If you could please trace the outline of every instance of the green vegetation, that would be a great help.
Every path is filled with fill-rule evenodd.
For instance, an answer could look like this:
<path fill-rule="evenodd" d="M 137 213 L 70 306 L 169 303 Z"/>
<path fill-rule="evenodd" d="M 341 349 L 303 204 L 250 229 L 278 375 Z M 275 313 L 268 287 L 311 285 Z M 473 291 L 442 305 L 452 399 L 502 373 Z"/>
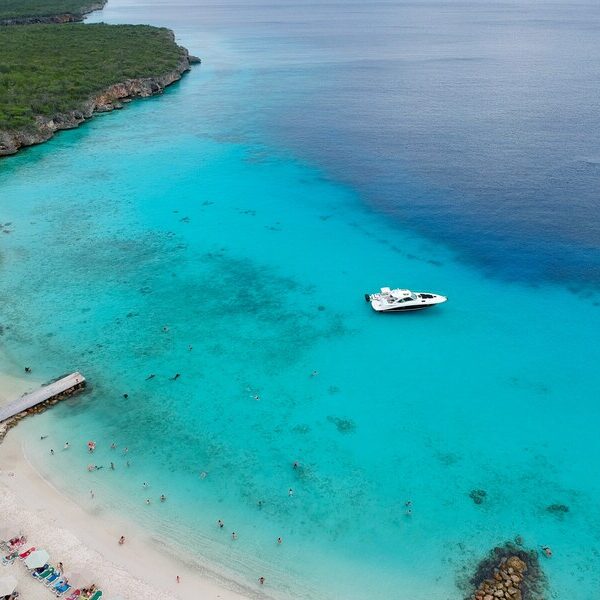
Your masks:
<path fill-rule="evenodd" d="M 58 25 L 20 25 L 0 27 L 0 130 L 33 128 L 35 115 L 51 116 L 79 108 L 86 100 L 110 86 L 130 78 L 142 78 L 162 75 L 174 69 L 185 51 L 174 42 L 171 32 L 167 29 L 141 25 L 75 24 Z"/>
<path fill-rule="evenodd" d="M 70 14 L 80 16 L 85 13 L 92 4 L 94 0 L 0 0 L 0 20 L 5 19 L 25 17 L 46 17 L 64 14 Z"/>

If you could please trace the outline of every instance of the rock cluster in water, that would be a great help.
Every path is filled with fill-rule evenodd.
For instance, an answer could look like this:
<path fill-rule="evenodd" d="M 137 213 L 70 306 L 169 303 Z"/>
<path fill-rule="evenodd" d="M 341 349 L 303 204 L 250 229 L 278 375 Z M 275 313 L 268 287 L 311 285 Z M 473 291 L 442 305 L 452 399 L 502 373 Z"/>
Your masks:
<path fill-rule="evenodd" d="M 471 584 L 475 587 L 475 591 L 468 596 L 467 600 L 544 600 L 545 578 L 539 565 L 538 554 L 534 551 L 526 551 L 509 542 L 503 546 L 494 548 L 488 557 L 481 561 L 474 576 L 471 580 Z"/>

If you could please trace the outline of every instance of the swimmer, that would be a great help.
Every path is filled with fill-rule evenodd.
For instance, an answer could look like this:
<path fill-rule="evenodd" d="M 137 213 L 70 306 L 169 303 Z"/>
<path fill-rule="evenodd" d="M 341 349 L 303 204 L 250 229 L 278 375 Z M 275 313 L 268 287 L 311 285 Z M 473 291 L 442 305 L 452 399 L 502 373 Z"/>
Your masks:
<path fill-rule="evenodd" d="M 261 500 L 260 499 L 257 503 L 257 507 L 258 505 L 259 509 L 263 509 L 262 508 L 264 504 L 265 503 Z"/>
<path fill-rule="evenodd" d="M 294 493 L 292 488 L 289 488 L 288 492 L 288 496 L 291 497 L 292 497 Z"/>
<path fill-rule="evenodd" d="M 128 399 L 128 397 L 129 397 L 127 393 L 124 393 L 123 396 L 123 398 Z"/>
<path fill-rule="evenodd" d="M 176 373 L 173 377 L 170 378 L 170 380 L 174 381 L 178 379 L 181 376 L 180 373 Z"/>
<path fill-rule="evenodd" d="M 113 462 L 110 462 L 110 468 L 111 470 L 115 470 L 115 466 Z"/>
<path fill-rule="evenodd" d="M 279 545 L 282 544 L 282 540 L 283 541 L 281 537 L 278 537 L 277 540 L 277 542 Z"/>
<path fill-rule="evenodd" d="M 165 333 L 169 331 L 169 330 L 168 326 L 164 325 L 166 326 L 163 326 L 162 331 Z"/>
<path fill-rule="evenodd" d="M 160 499 L 161 502 L 165 502 L 166 500 L 166 496 L 163 494 L 161 494 Z"/>
<path fill-rule="evenodd" d="M 542 550 L 547 558 L 551 558 L 553 553 L 552 552 L 551 548 L 547 546 L 541 546 Z"/>
<path fill-rule="evenodd" d="M 40 440 L 44 440 L 45 439 L 49 436 L 45 435 L 42 435 L 44 436 L 40 436 Z"/>
<path fill-rule="evenodd" d="M 113 451 L 114 450 L 117 448 L 117 444 L 113 442 L 112 442 L 110 447 Z"/>
<path fill-rule="evenodd" d="M 151 502 L 150 499 L 146 499 L 146 505 L 150 505 Z"/>
<path fill-rule="evenodd" d="M 52 449 L 50 449 L 50 454 L 53 455 L 54 455 L 54 450 Z"/>
<path fill-rule="evenodd" d="M 317 370 L 313 370 L 311 374 L 311 377 L 314 377 L 318 375 L 319 374 Z"/>
<path fill-rule="evenodd" d="M 218 519 L 217 523 L 219 528 L 221 528 L 221 530 L 224 526 L 224 522 L 220 519 Z"/>
<path fill-rule="evenodd" d="M 206 471 L 202 471 L 200 474 L 200 478 L 203 479 L 205 479 L 207 477 L 208 473 Z"/>
<path fill-rule="evenodd" d="M 67 450 L 71 447 L 70 446 L 69 442 L 65 442 L 63 449 L 66 450 Z"/>
<path fill-rule="evenodd" d="M 147 482 L 143 482 L 142 486 L 143 486 L 144 489 L 147 489 L 148 488 L 148 484 Z"/>
<path fill-rule="evenodd" d="M 188 347 L 188 351 L 192 351 L 193 348 L 192 345 L 189 345 Z"/>
<path fill-rule="evenodd" d="M 123 536 L 121 536 L 118 541 L 119 545 L 123 545 L 125 541 L 125 537 Z"/>
<path fill-rule="evenodd" d="M 146 381 L 147 381 L 154 378 L 155 376 L 155 374 L 151 373 L 153 374 L 150 374 L 147 378 L 146 376 Z"/>
<path fill-rule="evenodd" d="M 293 465 L 293 469 L 297 469 L 299 467 L 299 463 L 296 461 L 294 461 Z"/>
<path fill-rule="evenodd" d="M 262 575 L 258 580 L 261 585 L 264 585 L 265 581 L 265 579 Z"/>
<path fill-rule="evenodd" d="M 31 373 L 32 371 L 30 367 L 25 367 L 25 373 Z"/>
<path fill-rule="evenodd" d="M 238 537 L 236 533 L 234 532 L 232 532 L 231 536 L 233 541 L 237 540 L 237 536 Z"/>
<path fill-rule="evenodd" d="M 258 395 L 254 395 L 253 397 L 255 401 L 260 401 L 260 396 Z"/>

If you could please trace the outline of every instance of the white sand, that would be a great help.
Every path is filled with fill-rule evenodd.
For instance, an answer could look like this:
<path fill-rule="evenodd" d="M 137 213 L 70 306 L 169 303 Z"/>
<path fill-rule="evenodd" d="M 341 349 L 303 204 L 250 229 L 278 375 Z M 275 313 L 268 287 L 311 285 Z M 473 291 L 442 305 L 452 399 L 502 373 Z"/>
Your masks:
<path fill-rule="evenodd" d="M 0 526 L 8 525 L 14 528 L 15 534 L 22 533 L 28 537 L 27 547 L 34 546 L 48 550 L 52 562 L 63 562 L 66 573 L 92 573 L 94 581 L 70 582 L 84 587 L 94 583 L 104 591 L 103 599 L 120 598 L 131 600 L 146 598 L 166 600 L 185 599 L 194 600 L 203 599 L 241 600 L 245 598 L 269 598 L 266 587 L 254 589 L 245 588 L 208 570 L 186 564 L 163 552 L 149 536 L 131 526 L 106 522 L 103 518 L 90 515 L 44 480 L 27 459 L 17 427 L 11 430 L 0 447 Z M 10 567 L 0 566 L 0 576 L 11 573 L 18 577 L 20 591 L 24 600 L 50 599 L 54 597 L 47 588 L 31 578 L 21 561 Z M 11 381 L 12 389 L 19 391 L 24 384 Z M 123 532 L 127 542 L 122 546 L 118 546 L 118 539 Z M 176 575 L 180 575 L 180 583 L 176 582 Z M 0 378 L 0 388 L 5 384 Z"/>

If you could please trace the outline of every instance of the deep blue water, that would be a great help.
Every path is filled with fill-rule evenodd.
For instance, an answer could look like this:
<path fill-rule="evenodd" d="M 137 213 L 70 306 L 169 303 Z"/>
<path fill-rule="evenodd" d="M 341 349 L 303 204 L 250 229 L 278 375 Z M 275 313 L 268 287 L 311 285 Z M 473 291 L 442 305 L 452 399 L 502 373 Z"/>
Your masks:
<path fill-rule="evenodd" d="M 179 540 L 185 553 L 258 589 L 257 575 L 267 575 L 268 592 L 278 598 L 444 600 L 462 598 L 461 579 L 491 546 L 521 534 L 528 547 L 551 544 L 555 558 L 544 563 L 552 599 L 589 600 L 600 586 L 599 438 L 597 434 L 599 383 L 598 308 L 594 294 L 572 294 L 570 288 L 592 289 L 597 279 L 597 242 L 594 71 L 597 67 L 596 8 L 589 4 L 405 3 L 169 3 L 112 1 L 92 19 L 169 25 L 203 64 L 160 97 L 134 103 L 0 163 L 3 221 L 13 223 L 1 240 L 0 323 L 7 370 L 30 364 L 42 379 L 79 367 L 93 384 L 91 393 L 20 424 L 34 462 L 93 515 L 120 512 L 163 541 Z M 380 318 L 363 302 L 363 293 L 387 284 L 445 293 L 450 302 L 426 314 Z M 97 462 L 116 459 L 117 469 L 88 474 L 85 442 L 98 441 Z M 151 481 L 151 494 L 168 493 L 169 502 L 145 507 L 141 481 Z M 130 448 L 131 468 L 108 447 L 112 440 Z M 60 445 L 68 438 L 73 449 L 50 458 L 47 444 Z M 487 502 L 475 506 L 468 493 L 485 488 Z M 546 509 L 557 502 L 570 506 L 561 519 Z M 219 517 L 227 523 L 225 535 L 215 525 Z M 414 508 L 409 518 L 403 504 L 410 499 Z M 229 527 L 240 534 L 232 544 Z"/>
<path fill-rule="evenodd" d="M 180 4 L 147 1 L 143 9 L 126 2 L 111 2 L 105 13 L 109 18 L 157 21 L 174 27 L 184 41 L 188 27 L 226 37 L 235 56 L 229 70 L 243 70 L 248 79 L 231 114 L 223 115 L 233 135 L 250 136 L 249 123 L 257 123 L 261 135 L 319 165 L 337 179 L 353 185 L 366 205 L 398 223 L 451 246 L 463 258 L 483 268 L 488 275 L 537 283 L 542 280 L 564 283 L 576 289 L 600 284 L 600 167 L 598 91 L 600 84 L 600 5 L 596 2 L 525 1 L 521 2 L 426 0 L 403 2 L 261 2 L 225 1 Z"/>

